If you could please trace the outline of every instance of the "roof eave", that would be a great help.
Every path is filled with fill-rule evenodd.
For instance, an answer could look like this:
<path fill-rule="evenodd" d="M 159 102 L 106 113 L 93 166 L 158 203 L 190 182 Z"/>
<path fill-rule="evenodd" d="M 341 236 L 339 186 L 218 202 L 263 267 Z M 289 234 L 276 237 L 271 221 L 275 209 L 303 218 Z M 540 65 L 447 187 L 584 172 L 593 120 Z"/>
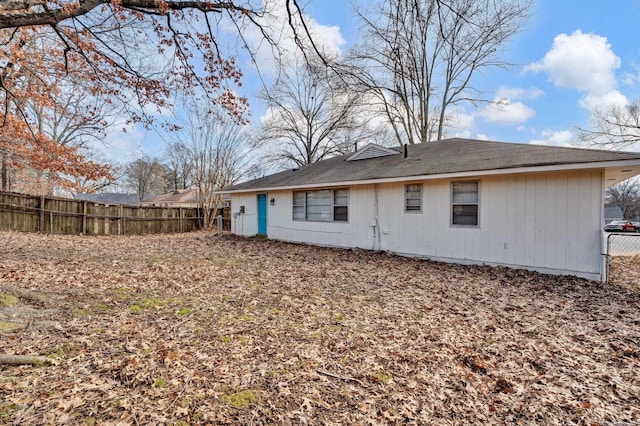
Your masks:
<path fill-rule="evenodd" d="M 306 189 L 374 184 L 404 182 L 422 180 L 454 179 L 474 177 L 495 176 L 501 175 L 531 173 L 541 173 L 576 170 L 603 169 L 623 169 L 631 167 L 625 179 L 640 174 L 640 159 L 630 159 L 626 160 L 619 160 L 596 162 L 575 163 L 548 165 L 469 171 L 446 173 L 385 178 L 380 178 L 361 180 L 341 181 L 267 187 L 246 188 L 237 190 L 226 190 L 216 191 L 220 194 L 249 193 L 297 189 Z"/>

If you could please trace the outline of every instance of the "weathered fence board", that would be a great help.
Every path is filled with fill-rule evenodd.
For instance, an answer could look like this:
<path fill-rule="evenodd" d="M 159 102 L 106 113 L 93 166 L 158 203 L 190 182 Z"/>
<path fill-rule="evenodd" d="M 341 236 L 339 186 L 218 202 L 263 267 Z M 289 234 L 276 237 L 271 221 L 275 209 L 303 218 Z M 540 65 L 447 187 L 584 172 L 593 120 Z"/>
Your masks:
<path fill-rule="evenodd" d="M 36 196 L 7 192 L 0 192 L 0 230 L 62 234 L 90 234 L 111 235 L 189 232 L 202 228 L 203 219 L 199 208 L 116 205 L 102 204 L 86 201 L 44 196 Z M 229 211 L 219 211 L 224 217 L 224 230 L 230 229 Z"/>

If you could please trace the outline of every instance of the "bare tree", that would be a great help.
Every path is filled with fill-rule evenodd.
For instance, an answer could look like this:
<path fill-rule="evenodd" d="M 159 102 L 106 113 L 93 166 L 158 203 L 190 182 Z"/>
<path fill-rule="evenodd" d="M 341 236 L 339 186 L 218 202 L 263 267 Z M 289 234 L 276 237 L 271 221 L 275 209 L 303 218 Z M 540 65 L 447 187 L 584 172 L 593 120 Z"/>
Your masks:
<path fill-rule="evenodd" d="M 447 125 L 447 114 L 451 107 L 464 102 L 474 103 L 483 99 L 473 85 L 473 77 L 487 68 L 508 66 L 499 57 L 500 51 L 508 40 L 520 30 L 530 7 L 530 0 L 381 0 L 375 13 L 358 12 L 362 25 L 363 43 L 352 51 L 353 69 L 351 75 L 363 89 L 375 97 L 378 109 L 392 127 L 398 143 L 419 143 L 443 139 Z"/>
<path fill-rule="evenodd" d="M 579 139 L 591 145 L 597 145 L 612 148 L 625 148 L 640 142 L 640 101 L 636 101 L 630 104 L 622 106 L 613 104 L 601 109 L 597 109 L 593 114 L 591 120 L 591 128 L 587 129 L 579 128 Z"/>
<path fill-rule="evenodd" d="M 168 190 L 186 189 L 190 187 L 192 183 L 193 167 L 193 160 L 191 156 L 191 151 L 188 144 L 183 141 L 174 141 L 170 142 L 164 156 L 165 160 L 165 177 L 167 184 Z"/>
<path fill-rule="evenodd" d="M 322 160 L 333 155 L 350 152 L 358 141 L 367 138 L 364 120 L 358 120 L 360 95 L 350 90 L 344 81 L 330 77 L 324 67 L 316 67 L 306 64 L 295 66 L 282 64 L 282 71 L 272 87 L 261 91 L 261 97 L 268 107 L 267 113 L 254 144 L 264 149 L 266 161 L 279 166 L 301 166 Z"/>
<path fill-rule="evenodd" d="M 39 107 L 53 108 L 55 96 L 51 96 L 50 77 L 61 78 L 71 75 L 83 80 L 93 96 L 99 96 L 107 103 L 120 105 L 129 121 L 149 125 L 161 117 L 157 112 L 172 108 L 175 92 L 202 98 L 212 109 L 223 110 L 233 121 L 244 122 L 248 111 L 246 98 L 238 94 L 237 89 L 241 84 L 242 72 L 237 61 L 240 46 L 253 53 L 244 36 L 255 29 L 277 53 L 280 41 L 268 25 L 266 18 L 276 7 L 283 6 L 286 10 L 287 37 L 292 37 L 305 56 L 311 52 L 321 56 L 310 36 L 298 0 L 277 0 L 273 1 L 249 0 L 238 2 L 230 0 L 0 0 L 0 132 L 0 150 L 5 164 L 26 153 L 35 152 L 41 157 L 50 157 L 52 164 L 60 164 L 77 154 L 71 149 L 61 149 L 61 145 L 38 131 L 30 110 L 25 108 L 24 101 L 30 100 Z M 82 111 L 83 119 L 94 118 L 95 109 Z M 32 40 L 47 39 L 34 50 Z M 4 176 L 8 170 L 6 165 L 2 170 Z"/>
<path fill-rule="evenodd" d="M 147 155 L 143 155 L 142 157 L 124 166 L 123 175 L 124 182 L 127 187 L 135 191 L 138 195 L 142 202 L 148 195 L 162 193 L 164 192 L 164 178 L 162 165 L 155 159 Z"/>
<path fill-rule="evenodd" d="M 221 205 L 223 199 L 215 191 L 229 185 L 236 183 L 246 172 L 248 161 L 246 153 L 246 146 L 247 140 L 243 127 L 227 119 L 221 115 L 208 112 L 203 108 L 196 105 L 191 107 L 187 120 L 187 125 L 175 136 L 180 139 L 190 159 L 192 185 L 196 188 L 198 200 L 203 216 L 203 226 L 212 227 L 214 223 L 215 213 Z"/>
<path fill-rule="evenodd" d="M 9 149 L 5 147 L 0 146 L 0 190 L 5 191 L 11 190 L 13 179 L 10 172 L 10 164 L 12 155 Z"/>
<path fill-rule="evenodd" d="M 25 107 L 30 117 L 32 117 L 39 133 L 43 133 L 61 145 L 86 149 L 89 142 L 102 140 L 105 135 L 105 130 L 113 121 L 118 114 L 115 108 L 108 102 L 104 98 L 93 96 L 90 89 L 71 77 L 67 77 L 63 80 L 56 83 L 52 103 L 48 105 L 27 102 Z"/>
<path fill-rule="evenodd" d="M 611 186 L 606 189 L 605 198 L 607 205 L 620 207 L 622 211 L 624 219 L 631 219 L 636 215 L 640 214 L 640 185 L 636 179 L 628 179 L 617 184 Z"/>
<path fill-rule="evenodd" d="M 4 97 L 5 112 L 12 111 L 0 123 L 0 149 L 3 153 L 3 183 L 10 179 L 20 181 L 16 176 L 33 176 L 28 181 L 27 188 L 19 188 L 24 191 L 33 192 L 35 188 L 68 189 L 87 189 L 77 187 L 77 182 L 107 179 L 111 178 L 109 167 L 88 159 L 87 141 L 100 140 L 114 112 L 114 107 L 99 96 L 94 95 L 91 85 L 87 82 L 81 69 L 69 64 L 65 74 L 58 73 L 53 69 L 44 69 L 38 76 L 21 69 L 12 69 L 11 76 L 1 84 L 11 84 L 14 92 L 21 92 L 25 96 Z M 32 38 L 25 40 L 21 47 L 23 53 L 31 58 L 39 57 L 45 65 L 55 59 L 56 52 L 47 49 L 52 37 L 47 31 L 33 32 Z M 21 116 L 30 123 L 33 139 L 25 136 L 11 124 L 11 116 Z M 46 89 L 44 93 L 29 92 L 29 88 L 35 86 Z M 35 96 L 26 96 L 28 92 Z"/>

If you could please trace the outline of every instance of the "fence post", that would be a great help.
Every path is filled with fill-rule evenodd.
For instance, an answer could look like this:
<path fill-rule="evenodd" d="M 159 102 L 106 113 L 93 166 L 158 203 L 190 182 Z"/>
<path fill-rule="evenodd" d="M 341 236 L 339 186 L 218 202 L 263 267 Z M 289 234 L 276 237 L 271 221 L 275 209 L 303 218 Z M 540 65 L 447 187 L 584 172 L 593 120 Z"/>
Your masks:
<path fill-rule="evenodd" d="M 178 210 L 178 215 L 179 213 L 178 220 L 178 232 L 181 233 L 183 232 L 183 228 L 182 221 L 183 214 L 182 207 L 179 207 Z"/>
<path fill-rule="evenodd" d="M 604 282 L 606 285 L 609 281 L 610 267 L 610 240 L 611 234 L 610 234 L 608 235 L 607 236 L 606 244 L 605 261 L 605 278 Z"/>
<path fill-rule="evenodd" d="M 100 212 L 98 203 L 95 203 L 94 206 L 94 232 L 92 232 L 96 235 L 99 235 L 99 214 Z"/>
<path fill-rule="evenodd" d="M 45 225 L 45 197 L 43 194 L 40 198 L 39 202 L 38 215 L 39 222 L 38 223 L 38 228 L 39 232 L 44 233 Z"/>
<path fill-rule="evenodd" d="M 84 236 L 87 232 L 87 201 L 83 201 L 82 206 L 83 211 L 82 213 L 82 217 L 81 232 Z"/>
<path fill-rule="evenodd" d="M 146 223 L 145 219 L 146 217 L 144 208 L 140 207 L 139 212 L 141 213 L 140 216 L 142 219 L 140 223 L 141 225 L 139 229 L 140 229 L 140 232 L 143 236 L 145 233 Z"/>
<path fill-rule="evenodd" d="M 110 207 L 108 204 L 104 204 L 104 214 L 103 218 L 104 228 L 104 234 L 109 236 L 110 232 Z"/>
<path fill-rule="evenodd" d="M 123 206 L 124 205 L 120 204 L 118 206 L 118 228 L 117 233 L 118 235 L 122 235 L 123 225 Z"/>

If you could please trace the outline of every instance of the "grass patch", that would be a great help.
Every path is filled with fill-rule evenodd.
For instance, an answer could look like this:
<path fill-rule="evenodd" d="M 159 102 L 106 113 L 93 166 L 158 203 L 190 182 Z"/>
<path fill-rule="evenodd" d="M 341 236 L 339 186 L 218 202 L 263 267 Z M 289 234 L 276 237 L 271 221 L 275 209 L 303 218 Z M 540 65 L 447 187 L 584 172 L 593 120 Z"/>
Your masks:
<path fill-rule="evenodd" d="M 182 316 L 188 315 L 192 313 L 194 311 L 190 308 L 183 308 L 177 312 L 177 315 Z"/>
<path fill-rule="evenodd" d="M 240 267 L 245 266 L 247 265 L 246 261 L 242 259 L 222 258 L 217 258 L 212 260 L 212 264 L 213 263 L 219 266 L 230 267 Z"/>
<path fill-rule="evenodd" d="M 8 420 L 12 418 L 12 414 L 17 411 L 21 408 L 20 406 L 12 402 L 6 401 L 2 401 L 4 402 L 0 402 L 0 420 Z"/>
<path fill-rule="evenodd" d="M 391 380 L 391 376 L 385 373 L 380 371 L 378 371 L 370 373 L 370 375 L 374 381 L 379 382 L 377 383 L 388 384 Z"/>
<path fill-rule="evenodd" d="M 152 308 L 157 306 L 161 303 L 158 299 L 152 298 L 149 299 L 145 298 L 138 302 L 137 305 L 144 309 L 148 308 Z"/>
<path fill-rule="evenodd" d="M 247 408 L 256 403 L 258 399 L 257 395 L 253 390 L 249 390 L 242 391 L 227 395 L 223 395 L 221 398 L 222 401 L 227 404 L 236 409 Z"/>
<path fill-rule="evenodd" d="M 12 332 L 19 329 L 25 328 L 25 325 L 20 323 L 8 322 L 4 321 L 0 321 L 0 331 L 7 332 Z"/>
<path fill-rule="evenodd" d="M 0 292 L 0 306 L 3 307 L 12 307 L 18 304 L 19 300 L 18 298 L 12 295 L 6 293 Z"/>
<path fill-rule="evenodd" d="M 76 345 L 72 344 L 67 344 L 60 346 L 56 347 L 55 351 L 49 354 L 48 358 L 55 359 L 64 356 L 65 356 L 72 352 L 77 350 L 78 349 Z"/>

